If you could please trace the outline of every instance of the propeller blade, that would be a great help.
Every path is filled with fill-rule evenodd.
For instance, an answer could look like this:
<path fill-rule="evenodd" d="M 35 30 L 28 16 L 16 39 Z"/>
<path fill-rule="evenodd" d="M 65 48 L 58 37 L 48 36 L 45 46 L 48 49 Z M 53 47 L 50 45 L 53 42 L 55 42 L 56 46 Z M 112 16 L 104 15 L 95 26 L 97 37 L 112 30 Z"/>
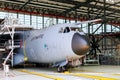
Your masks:
<path fill-rule="evenodd" d="M 99 39 L 96 39 L 95 36 L 90 34 L 91 35 L 89 35 L 91 39 L 90 44 L 91 48 L 89 53 L 87 54 L 95 57 L 97 56 L 97 52 L 98 50 L 101 54 L 101 50 L 99 48 L 99 44 L 98 43 Z"/>

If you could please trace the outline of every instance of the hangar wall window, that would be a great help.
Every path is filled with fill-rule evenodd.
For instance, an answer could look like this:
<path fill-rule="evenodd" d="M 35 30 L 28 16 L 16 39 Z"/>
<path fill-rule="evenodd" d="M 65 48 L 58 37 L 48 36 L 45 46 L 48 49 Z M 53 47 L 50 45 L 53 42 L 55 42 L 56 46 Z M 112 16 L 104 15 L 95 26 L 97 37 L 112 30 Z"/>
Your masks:
<path fill-rule="evenodd" d="M 72 20 L 69 22 L 74 23 L 75 23 L 75 20 Z"/>
<path fill-rule="evenodd" d="M 18 15 L 19 21 L 21 24 L 25 24 L 24 14 L 20 14 Z"/>
<path fill-rule="evenodd" d="M 0 12 L 0 18 L 2 18 L 3 19 L 6 15 L 7 17 L 6 12 Z"/>
<path fill-rule="evenodd" d="M 8 12 L 6 15 L 6 16 L 9 15 L 15 18 L 17 18 L 17 14 L 16 13 L 12 13 Z"/>
<path fill-rule="evenodd" d="M 38 22 L 37 27 L 38 25 L 37 29 L 42 29 L 42 17 L 41 16 L 37 16 L 38 18 L 37 17 Z"/>
<path fill-rule="evenodd" d="M 50 18 L 48 17 L 44 17 L 44 27 L 48 27 L 50 23 Z"/>
<path fill-rule="evenodd" d="M 24 23 L 27 25 L 30 25 L 30 15 L 24 15 L 25 21 Z"/>
<path fill-rule="evenodd" d="M 93 26 L 90 26 L 90 33 L 92 33 L 102 24 L 97 24 Z M 95 34 L 98 34 L 102 32 L 103 28 L 104 27 L 100 27 L 99 30 L 96 31 Z"/>
<path fill-rule="evenodd" d="M 22 24 L 28 25 L 29 26 L 30 25 L 34 27 L 36 29 L 42 29 L 44 27 L 48 27 L 48 26 L 60 23 L 70 23 L 70 20 L 72 22 L 73 21 L 74 23 L 74 20 L 62 19 L 57 18 L 47 17 L 43 16 L 45 17 L 41 16 L 28 14 L 23 14 L 25 13 L 21 14 L 23 13 L 19 13 L 5 12 L 0 12 L 1 16 L 0 14 L 0 18 L 2 18 L 2 20 L 5 16 L 9 15 L 13 15 L 15 19 L 16 18 L 19 18 L 19 22 Z"/>
<path fill-rule="evenodd" d="M 52 18 L 53 24 L 57 24 L 57 19 L 56 18 Z"/>
<path fill-rule="evenodd" d="M 28 25 L 29 26 L 30 25 L 34 27 L 36 29 L 42 29 L 44 27 L 49 27 L 47 26 L 59 23 L 75 23 L 75 20 L 63 19 L 58 18 L 46 17 L 44 15 L 44 19 L 43 16 L 38 15 L 24 14 L 19 13 L 5 12 L 0 12 L 1 16 L 0 14 L 0 18 L 2 18 L 2 19 L 9 14 L 10 15 L 11 15 L 15 18 L 19 17 L 17 18 L 19 18 L 19 22 L 22 24 Z M 111 28 L 111 25 L 107 25 L 107 30 L 105 31 L 109 32 L 113 31 L 112 32 L 120 31 L 120 29 L 117 29 L 119 28 L 112 26 Z M 82 30 L 86 33 L 88 33 L 88 26 L 87 28 L 88 24 L 82 24 L 80 25 Z M 94 26 L 90 26 L 90 33 L 94 32 L 100 25 L 101 24 L 97 24 Z M 103 32 L 104 28 L 102 25 L 101 29 L 100 27 L 98 31 L 97 30 L 95 34 L 99 34 L 99 33 Z"/>
<path fill-rule="evenodd" d="M 62 19 L 58 19 L 58 24 L 64 23 L 64 20 Z"/>
<path fill-rule="evenodd" d="M 36 30 L 37 26 L 36 21 L 37 17 L 32 15 L 32 25 Z"/>
<path fill-rule="evenodd" d="M 81 28 L 86 34 L 88 32 L 87 25 L 88 24 L 82 24 L 77 26 L 81 27 Z"/>

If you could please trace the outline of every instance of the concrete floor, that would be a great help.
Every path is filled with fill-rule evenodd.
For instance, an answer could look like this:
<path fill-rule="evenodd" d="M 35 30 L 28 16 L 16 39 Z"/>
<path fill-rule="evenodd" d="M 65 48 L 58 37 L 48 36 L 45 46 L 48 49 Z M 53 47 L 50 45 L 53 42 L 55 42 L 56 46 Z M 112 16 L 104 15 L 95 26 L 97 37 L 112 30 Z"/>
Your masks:
<path fill-rule="evenodd" d="M 56 70 L 56 68 L 30 68 L 16 69 L 10 70 L 9 74 L 6 76 L 5 76 L 3 71 L 1 69 L 0 72 L 0 80 L 120 80 L 120 66 L 107 66 L 104 65 L 100 66 L 82 66 L 75 68 L 73 68 L 66 72 L 62 73 L 58 73 Z"/>

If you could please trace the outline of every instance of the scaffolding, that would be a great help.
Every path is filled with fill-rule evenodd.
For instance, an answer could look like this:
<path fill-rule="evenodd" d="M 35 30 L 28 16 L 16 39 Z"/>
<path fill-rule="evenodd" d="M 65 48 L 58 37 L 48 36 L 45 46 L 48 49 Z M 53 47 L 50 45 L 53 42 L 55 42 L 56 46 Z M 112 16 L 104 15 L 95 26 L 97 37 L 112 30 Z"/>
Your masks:
<path fill-rule="evenodd" d="M 3 67 L 5 69 L 7 65 L 7 62 L 10 61 L 11 63 L 12 68 L 14 64 L 13 62 L 14 54 L 17 54 L 15 53 L 14 53 L 14 49 L 22 47 L 21 46 L 20 41 L 22 40 L 18 40 L 16 41 L 17 38 L 15 38 L 16 31 L 22 31 L 31 30 L 34 28 L 30 26 L 23 25 L 17 21 L 19 20 L 15 18 L 12 17 L 14 16 L 8 16 L 6 17 L 5 17 L 1 23 L 0 28 L 0 33 L 1 37 L 2 35 L 7 37 L 9 35 L 10 38 L 6 41 L 5 40 L 2 44 L 2 47 L 0 47 L 0 50 L 5 52 L 7 50 L 10 52 L 8 53 L 7 51 L 7 55 L 5 59 L 4 58 Z M 15 44 L 18 43 L 20 44 Z"/>
<path fill-rule="evenodd" d="M 6 32 L 8 32 L 9 36 L 10 34 L 11 40 L 7 41 L 9 42 L 9 46 L 11 46 L 10 52 L 8 54 L 3 63 L 3 65 L 4 67 L 9 59 L 11 60 L 11 65 L 13 66 L 13 61 L 14 47 L 14 36 L 15 30 L 15 26 L 12 26 L 17 23 L 17 19 L 15 19 L 11 16 L 7 16 L 7 18 L 6 16 L 1 24 L 1 27 L 0 28 L 2 33 L 1 34 L 1 35 Z M 11 56 L 11 59 L 10 58 Z"/>

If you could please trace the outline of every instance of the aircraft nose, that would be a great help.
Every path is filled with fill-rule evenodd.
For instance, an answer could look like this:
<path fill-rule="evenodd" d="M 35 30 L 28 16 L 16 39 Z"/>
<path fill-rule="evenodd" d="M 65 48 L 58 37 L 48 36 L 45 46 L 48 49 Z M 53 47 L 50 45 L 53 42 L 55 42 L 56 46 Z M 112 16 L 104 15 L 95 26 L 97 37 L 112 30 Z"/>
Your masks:
<path fill-rule="evenodd" d="M 80 35 L 79 33 L 75 33 L 73 36 L 72 43 L 72 49 L 75 54 L 79 55 L 83 55 L 88 52 L 89 48 L 90 48 L 88 38 L 87 40 L 86 35 Z"/>

